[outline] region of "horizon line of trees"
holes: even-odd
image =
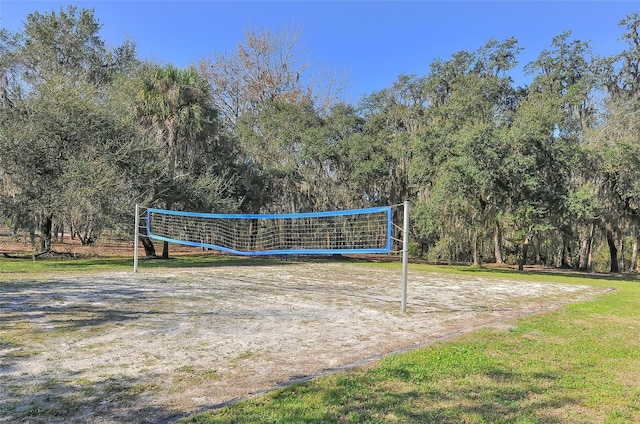
[[[214,54],[187,68],[142,61],[137,56],[133,39],[111,49],[99,35],[100,25],[92,10],[70,6],[57,12],[28,14],[21,32],[0,31],[0,221],[16,234],[27,233],[38,251],[48,251],[60,229],[90,245],[107,230],[133,233],[133,205],[211,212],[283,213],[356,208],[412,202],[411,253],[431,260],[528,264],[536,263],[587,270],[637,271],[640,234],[640,13],[634,13],[620,20],[622,53],[604,57],[594,54],[589,42],[573,39],[569,31],[560,34],[525,69],[532,79],[530,86],[516,87],[510,75],[522,49],[515,38],[490,40],[475,50],[454,52],[450,58],[433,60],[426,75],[400,75],[391,86],[363,97],[357,106],[341,101],[342,80],[329,74],[313,75],[298,47],[299,32],[248,31],[234,53]],[[157,254],[150,240],[143,241],[148,256]],[[161,255],[170,255],[167,243]]]

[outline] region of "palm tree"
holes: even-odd
[[[160,197],[164,200],[164,206],[169,210],[175,199],[171,186],[174,180],[180,177],[185,171],[190,160],[198,156],[204,140],[215,128],[216,113],[211,104],[210,87],[207,81],[193,68],[180,69],[171,64],[163,67],[146,68],[137,93],[137,113],[141,120],[148,125],[149,129],[155,132],[157,142],[166,150],[167,160],[166,177],[169,185]],[[164,242],[163,257],[168,257],[168,243]]]

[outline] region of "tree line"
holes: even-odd
[[[640,13],[631,14],[620,21],[620,53],[604,57],[595,54],[588,42],[574,39],[569,31],[558,34],[525,70],[532,80],[528,87],[517,86],[511,76],[522,48],[516,39],[489,40],[475,50],[454,52],[448,59],[433,60],[425,75],[400,75],[392,85],[362,97],[356,106],[341,99],[341,81],[329,75],[313,75],[298,48],[298,32],[247,31],[236,52],[215,53],[186,68],[138,59],[134,39],[112,49],[99,35],[100,25],[92,10],[70,6],[57,11],[29,13],[20,32],[0,31],[0,219],[16,234],[27,234],[38,251],[47,251],[61,231],[89,245],[108,230],[132,233],[132,205],[210,212],[284,213],[356,208],[412,202],[411,253],[435,261],[491,262],[523,265],[536,263],[587,270],[632,271],[637,270],[640,210]],[[145,240],[147,255],[157,254],[151,240]],[[168,256],[166,243],[161,254]]]

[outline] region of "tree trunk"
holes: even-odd
[[[562,266],[563,258],[564,247],[562,243],[557,243],[556,245],[555,254],[553,260],[554,267],[559,268],[563,267]]]
[[[497,220],[494,224],[494,256],[496,264],[504,264],[503,258],[501,253],[502,245],[502,233],[501,228]]]
[[[162,258],[164,259],[168,259],[169,257],[169,243],[166,241],[163,242],[163,247]],[[169,210],[171,209],[172,205],[172,201],[167,201],[166,204],[166,209]]]
[[[540,242],[538,238],[536,238],[536,242],[533,245],[534,250],[535,264],[538,265],[545,265],[545,261],[541,253]]]
[[[93,234],[93,231],[91,227],[87,225],[85,228],[83,233],[79,233],[81,244],[81,245],[86,246],[91,245],[95,242],[95,238]]]
[[[482,263],[479,246],[479,238],[477,234],[477,230],[473,233],[472,246],[473,265],[479,268],[482,264]]]
[[[568,242],[567,241],[565,236],[563,236],[562,239],[562,247],[563,245],[562,252],[561,267],[564,268],[569,268],[569,269],[573,268],[573,260],[571,248]]]
[[[621,237],[620,243],[620,247],[618,253],[618,257],[620,258],[619,271],[621,272],[625,272],[626,268],[624,257],[624,237]]]
[[[637,273],[638,271],[638,254],[639,246],[637,230],[634,230],[634,237],[632,247],[631,258],[630,267],[629,271],[632,272]]]
[[[592,224],[590,230],[589,234],[582,242],[580,252],[579,264],[578,266],[580,270],[585,271],[590,269],[590,265],[591,251],[592,247],[595,228],[595,224]]]
[[[256,249],[256,240],[258,233],[259,223],[258,219],[253,219],[250,221],[249,234],[249,243],[248,250],[252,252]],[[327,244],[327,248],[331,248],[331,247],[328,242]],[[329,239],[329,235],[327,233],[327,239]]]
[[[613,234],[613,232],[609,229],[607,229],[606,232],[607,241],[610,252],[610,262],[611,260],[610,271],[612,273],[619,273],[618,255],[618,251]]]
[[[518,269],[519,271],[523,271],[527,256],[530,243],[531,239],[531,235],[530,234],[525,237],[525,238],[521,246],[521,257],[519,262]]]
[[[53,241],[57,243],[59,241],[58,239],[58,235],[60,231],[60,224],[58,220],[53,226],[52,229],[53,236]]]
[[[588,270],[592,270],[593,268],[593,249],[594,237],[592,237],[589,244],[589,252],[587,262],[587,268]]]
[[[143,245],[145,252],[146,257],[155,257],[157,256],[154,245],[153,244],[151,240],[151,239],[146,236],[140,236],[140,239]]]
[[[40,229],[41,235],[41,239],[40,252],[47,252],[51,250],[52,232],[53,219],[53,214],[46,214],[41,217]]]

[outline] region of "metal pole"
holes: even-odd
[[[135,206],[135,226],[134,249],[134,268],[133,272],[136,273],[138,270],[138,255],[139,233],[139,206],[137,203]]]
[[[403,237],[403,260],[402,277],[402,289],[401,310],[402,314],[406,312],[407,284],[408,264],[409,242],[410,209],[410,204],[407,199],[404,203],[404,214]]]

